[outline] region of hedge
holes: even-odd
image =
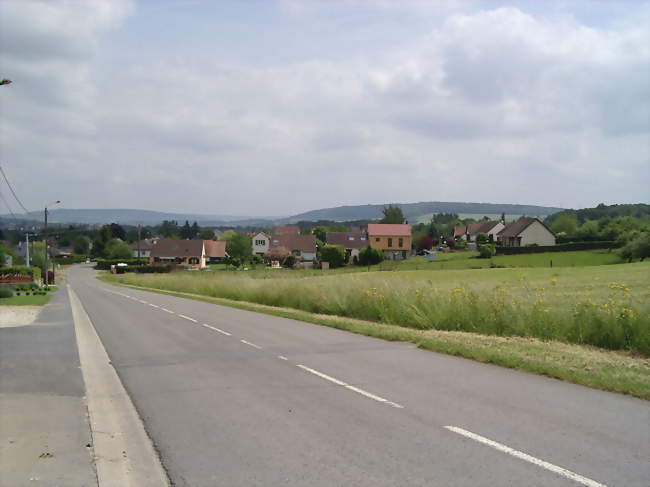
[[[37,267],[15,266],[9,267],[0,267],[0,280],[6,280],[5,276],[19,275],[32,276],[33,280],[37,280],[41,273],[41,269]]]
[[[96,263],[95,268],[99,270],[110,270],[112,265],[116,265],[119,263],[124,263],[129,266],[133,266],[144,265],[148,264],[148,258],[139,258],[141,259],[133,258],[128,259],[97,259]]]
[[[571,251],[616,248],[620,247],[620,244],[614,241],[587,241],[583,242],[573,242],[560,244],[552,246],[534,246],[512,247],[507,247],[497,246],[496,251],[497,255],[527,254],[532,253],[557,252]]]
[[[53,258],[54,261],[59,264],[68,264],[83,263],[89,258],[85,255],[74,254],[70,255],[60,255]]]

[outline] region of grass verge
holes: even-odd
[[[559,379],[599,389],[626,394],[650,401],[650,359],[630,353],[604,350],[592,347],[529,338],[489,336],[467,332],[413,329],[391,324],[385,324],[337,316],[318,314],[287,308],[283,308],[188,293],[162,290],[148,287],[128,285],[100,276],[99,278],[109,283],[179,297],[192,299],[235,308],[303,321],[391,341],[411,342],[423,349],[454,355]]]
[[[26,295],[16,296],[5,298],[0,299],[0,306],[42,306],[48,303],[50,299],[51,295],[47,294],[45,295]]]

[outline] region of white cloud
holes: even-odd
[[[3,92],[3,143],[10,159],[24,165],[24,171],[12,169],[25,184],[36,167],[61,186],[76,207],[140,207],[163,210],[237,214],[280,214],[340,204],[393,201],[442,200],[513,202],[580,206],[602,201],[647,200],[650,38],[638,19],[647,17],[647,9],[606,29],[586,26],[569,17],[537,17],[515,8],[447,13],[444,22],[432,24],[430,35],[411,40],[409,46],[385,51],[383,55],[338,61],[317,59],[272,66],[225,67],[206,55],[171,59],[162,53],[154,59],[117,67],[109,79],[98,79],[92,56],[101,46],[101,33],[117,26],[134,11],[130,5],[106,1],[81,10],[62,2],[42,20],[32,23],[34,3],[27,8],[12,6],[11,48],[2,51],[2,66],[23,77],[12,86],[11,99]],[[38,40],[49,37],[60,40],[60,50]],[[52,192],[51,188],[40,185],[35,193]],[[309,15],[292,9],[291,15]]]

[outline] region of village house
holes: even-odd
[[[458,226],[454,227],[454,238],[470,242],[475,242],[477,237],[481,233],[485,233],[489,236],[492,235],[495,242],[497,235],[505,226],[501,221],[482,221],[473,224]]]
[[[129,245],[132,251],[133,258],[150,258],[151,249],[153,244],[157,239],[142,239],[144,240],[136,241]]]
[[[411,228],[411,224],[368,224],[368,241],[370,246],[383,251],[385,259],[398,260],[406,259],[411,251],[412,239]]]
[[[326,243],[332,245],[340,245],[345,249],[346,255],[346,262],[350,263],[354,261],[355,257],[358,259],[360,250],[368,247],[368,241],[367,234],[360,231],[360,230],[345,232],[326,232]]]
[[[311,266],[316,256],[316,240],[314,235],[302,235],[298,234],[273,234],[270,241],[270,250],[273,249],[283,248],[293,255],[301,259],[304,265]]]
[[[223,261],[227,257],[226,248],[226,242],[221,241],[203,240],[190,240],[160,239],[152,245],[149,258],[150,265],[159,264],[174,264],[199,269],[203,269],[210,263],[215,263]]]
[[[252,236],[252,251],[254,255],[258,255],[263,256],[269,251],[271,239],[271,236],[263,232],[260,232]]]
[[[551,246],[556,244],[555,235],[552,231],[537,218],[525,217],[521,218],[505,226],[497,235],[498,240],[504,247],[515,247],[535,245],[544,246]]]

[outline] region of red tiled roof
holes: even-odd
[[[326,232],[326,243],[328,244],[339,245],[347,249],[360,249],[368,247],[369,243],[366,235],[359,232]]]
[[[291,226],[277,226],[274,232],[275,235],[287,235],[287,234],[291,235],[295,234],[296,235],[300,234],[300,228],[297,226],[293,226],[289,225]]]
[[[226,257],[226,241],[222,241],[204,240],[205,255],[208,257],[218,258],[222,258]]]
[[[316,253],[316,240],[314,235],[295,235],[289,234],[283,235],[273,234],[270,241],[270,247],[283,247],[290,251],[298,250],[303,252]]]
[[[368,224],[368,236],[411,236],[411,224]]]

